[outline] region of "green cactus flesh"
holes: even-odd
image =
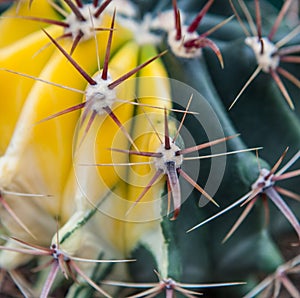
[[[300,297],[299,274],[300,208],[299,168],[300,144],[299,66],[300,38],[299,1],[251,0],[202,1],[190,0],[139,1],[135,0],[73,1],[19,0],[0,3],[0,78],[2,94],[0,101],[0,216],[1,228],[0,265],[6,275],[1,287],[1,297],[168,297],[195,297],[201,293],[206,297]]]

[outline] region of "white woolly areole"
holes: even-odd
[[[248,37],[245,39],[245,43],[250,47],[251,47],[255,54],[257,61],[258,65],[261,66],[262,70],[267,73],[269,73],[270,69],[274,70],[278,67],[280,60],[278,55],[274,55],[274,53],[276,53],[278,49],[268,38],[262,38],[263,46],[263,53],[261,53],[262,47],[261,41],[259,41],[257,37]]]
[[[143,19],[142,21],[137,21],[132,19],[124,18],[120,18],[119,21],[122,26],[130,30],[134,36],[135,41],[140,45],[149,44],[159,44],[162,40],[161,36],[158,35],[152,32],[151,33],[152,21],[153,20],[150,14],[146,14]]]
[[[64,261],[66,261],[66,262],[70,260],[70,258],[68,256],[63,250],[59,249],[57,244],[52,244],[50,247],[53,251],[52,255],[54,259],[58,260],[60,255],[63,255],[64,257]]]
[[[173,52],[177,57],[190,58],[195,58],[201,56],[202,52],[201,49],[197,48],[187,48],[183,46],[184,42],[189,41],[187,40],[195,39],[199,37],[198,33],[196,32],[189,33],[187,30],[188,28],[187,26],[183,26],[182,29],[182,37],[180,40],[176,40],[176,29],[169,31],[168,36],[168,43],[170,47]]]
[[[115,0],[111,3],[113,3],[113,5],[109,5],[105,10],[106,12],[113,13],[113,12],[116,7],[117,10],[117,14],[120,15],[120,14],[129,17],[135,17],[137,14],[137,9],[135,5],[129,1],[127,0]]]
[[[69,24],[69,27],[65,29],[65,34],[72,34],[73,39],[75,39],[81,31],[83,35],[81,40],[86,40],[90,39],[94,36],[95,32],[94,30],[95,28],[99,28],[102,22],[102,18],[100,17],[96,18],[94,15],[96,8],[91,4],[87,4],[89,5],[85,5],[81,8],[78,8],[85,19],[85,21],[80,21],[72,11],[67,17],[65,21],[65,22]]]
[[[157,16],[157,17],[152,20],[151,28],[154,29],[161,29],[167,32],[168,32],[174,29],[176,25],[175,22],[174,14],[174,10],[172,8],[171,10],[167,10],[163,12],[159,12]],[[185,14],[182,12],[180,12],[180,17],[182,25],[185,21]]]
[[[261,169],[260,174],[258,178],[252,185],[252,189],[262,188],[263,190],[268,188],[274,185],[274,181],[272,181],[273,174],[268,177],[266,177],[270,174],[270,170],[266,169]]]
[[[170,149],[165,149],[165,144],[161,144],[160,148],[157,151],[157,153],[161,153],[163,155],[160,157],[155,157],[154,160],[154,164],[157,170],[161,170],[165,173],[167,173],[167,165],[165,165],[169,162],[174,162],[175,164],[176,169],[181,167],[179,166],[181,166],[183,162],[183,158],[181,154],[176,156],[176,152],[180,150],[180,149],[177,145],[173,143],[171,138],[169,138],[170,140]]]
[[[116,92],[114,89],[110,89],[108,86],[112,81],[111,76],[110,78],[109,74],[107,80],[103,80],[101,77],[102,73],[100,72],[94,77],[92,78],[98,83],[94,85],[89,84],[86,90],[86,99],[87,103],[91,109],[97,112],[97,114],[105,114],[104,108],[107,107],[111,108],[111,107],[114,103],[116,99]]]
[[[166,289],[171,289],[169,288],[173,289],[176,285],[177,287],[177,285],[176,281],[171,278],[168,278],[164,279],[161,281],[160,282],[163,286],[164,284]]]

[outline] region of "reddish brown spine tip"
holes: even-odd
[[[83,22],[86,21],[86,20],[82,14],[81,13],[79,8],[81,8],[77,6],[70,0],[64,0],[70,8],[77,18],[78,20]]]
[[[178,208],[174,210],[172,218],[170,218],[171,221],[175,221],[177,219],[180,212],[180,209]]]
[[[42,29],[43,31],[48,37],[51,41],[59,50],[69,61],[74,67],[84,78],[90,85],[95,85],[98,83],[91,78],[79,65],[62,47],[46,30]]]
[[[188,33],[192,33],[195,32],[201,21],[205,15],[208,11],[212,4],[213,4],[214,0],[209,0],[207,3],[198,14],[195,18],[190,25],[187,30]]]
[[[112,1],[113,0],[108,0],[104,2],[103,2],[99,8],[98,8],[94,14],[94,17],[97,18],[98,18],[105,9]],[[98,2],[99,1],[94,1],[94,6],[96,7],[98,4]],[[95,5],[95,2],[96,2],[97,5]]]

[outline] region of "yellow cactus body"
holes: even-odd
[[[127,210],[126,200],[128,196],[128,186],[124,181],[119,181],[107,194],[107,196],[103,202],[99,207],[99,211],[96,216],[94,221],[92,223],[93,227],[92,230],[95,235],[97,235],[100,243],[108,243],[112,249],[116,251],[119,256],[123,257],[127,255],[126,248],[126,241],[125,232],[126,220],[124,220],[125,215]]]
[[[113,167],[101,166],[97,167],[96,164],[110,164],[116,161],[111,158],[109,148],[113,148],[113,142],[116,134],[119,128],[104,110],[102,115],[97,115],[90,129],[86,133],[86,123],[83,123],[82,127],[78,133],[77,138],[77,147],[74,148],[74,161],[76,168],[75,172],[70,173],[67,189],[65,193],[66,203],[64,203],[64,210],[68,210],[73,198],[76,198],[76,205],[79,210],[89,209],[92,207],[90,202],[95,204],[106,194],[107,190],[114,186],[117,182],[119,178]],[[113,79],[117,78],[136,66],[137,60],[134,58],[137,53],[137,46],[133,43],[129,42],[123,46],[116,56],[114,56],[109,64],[111,71],[109,70]],[[124,104],[120,105],[117,103],[113,111],[121,123],[128,121],[131,117],[133,112],[133,106],[129,104]],[[134,93],[134,84],[131,91],[125,88],[119,87],[120,92],[117,92],[117,98],[123,99],[125,95],[123,91],[127,92]],[[118,137],[117,142],[125,146],[129,142],[123,134]],[[124,52],[126,52],[125,57],[130,54],[132,59],[124,59]],[[127,127],[128,133],[131,127]],[[89,202],[86,197],[91,201]]]
[[[21,17],[41,17],[57,19],[58,15],[48,1],[44,0],[34,1],[29,7],[29,1],[14,1],[15,3],[4,13],[2,15],[3,18],[0,19],[0,30],[1,34],[0,43],[0,48],[10,45],[19,40],[27,36],[36,31],[40,31],[41,27],[45,27],[43,26],[39,22],[31,21]]]
[[[164,108],[171,109],[170,92],[170,88],[168,80],[160,80],[167,77],[167,73],[160,60],[156,60],[139,72],[138,97],[141,104],[137,109],[133,134],[135,142],[141,152],[156,152],[161,145],[159,137],[164,139]],[[144,188],[148,185],[155,174],[157,169],[152,165],[135,165],[130,169],[128,181],[128,193],[127,198],[130,202],[127,208],[128,213],[126,227],[126,250],[128,254],[140,243],[146,239],[150,239],[149,234],[154,234],[159,238],[160,230],[161,204],[161,199],[165,186],[165,178],[162,177],[156,181],[141,199],[139,203],[135,205],[135,202],[139,197]],[[146,59],[158,53],[152,45],[142,45],[139,59]],[[130,155],[130,161],[134,163],[140,163],[153,161],[153,158],[136,155]]]
[[[53,47],[46,48],[38,54],[37,54],[49,41],[45,34],[41,31],[37,31],[19,40],[12,44],[0,49],[0,67],[34,76],[38,76],[50,57],[53,51]],[[8,144],[11,137],[21,110],[28,94],[35,81],[15,74],[8,74],[2,70],[0,74],[2,96],[0,103],[0,131],[1,135],[0,146],[0,154],[3,154]],[[52,36],[57,36],[61,33],[61,29],[53,26],[47,29]]]
[[[51,41],[41,30],[39,24],[39,30],[0,50],[1,67],[30,76],[37,76],[46,82],[52,82],[66,88],[55,86],[13,73],[1,72],[1,82],[4,82],[3,91],[0,126],[3,131],[1,139],[0,151],[2,155],[0,159],[0,187],[6,189],[24,193],[43,194],[51,196],[44,198],[27,198],[6,196],[6,200],[13,209],[18,217],[33,234],[29,235],[2,207],[1,212],[1,221],[10,234],[25,241],[48,246],[56,228],[54,217],[58,216],[63,225],[73,214],[77,210],[76,193],[81,188],[77,185],[76,176],[73,177],[75,186],[71,193],[67,191],[72,171],[72,153],[73,139],[80,112],[75,112],[38,123],[45,118],[82,102],[83,96],[87,83],[61,53],[52,44],[38,53],[41,48]],[[92,75],[98,68],[97,51],[100,56],[100,64],[103,63],[107,40],[108,32],[99,32],[97,36],[99,47],[96,51],[95,40],[91,39],[80,43],[71,57],[88,73]],[[0,262],[3,268],[12,269],[28,261],[31,257],[6,251],[1,251]],[[113,40],[112,49],[112,54],[131,37],[128,31],[117,26],[118,30],[123,31],[121,35]],[[128,59],[126,64],[121,68],[112,61],[112,73],[117,76],[122,74],[137,64]],[[54,38],[62,34],[61,27],[51,26],[45,30]],[[58,41],[67,51],[71,48],[73,41],[69,38]],[[106,14],[104,22],[109,26],[112,18]],[[126,105],[129,114],[126,119],[130,117],[133,109],[130,105]],[[12,241],[8,241],[5,246],[10,247],[18,246]],[[68,87],[76,89],[72,91]],[[6,102],[6,98],[11,99]]]
[[[120,130],[120,129],[108,115],[104,114],[105,119],[100,125],[99,122],[94,126],[98,131],[95,146],[96,154],[95,159],[96,163],[116,163],[124,161],[124,155],[111,153],[108,149],[117,146],[120,148],[128,148],[128,144],[129,142],[125,135]],[[138,46],[133,42],[129,42],[118,51],[109,64],[109,71],[111,74],[113,80],[119,77],[137,66]],[[134,106],[129,103],[116,103],[113,107],[113,112],[122,124],[128,122],[125,127],[128,133],[130,133],[132,123],[130,123],[134,110]],[[124,100],[134,100],[135,90],[135,84],[134,80],[129,80],[118,86],[117,89],[117,99]],[[98,171],[105,184],[110,188],[114,185],[119,178],[118,174],[116,172],[114,167],[102,167],[98,167]],[[117,168],[118,173],[121,169]]]

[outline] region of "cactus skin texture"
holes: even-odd
[[[299,283],[300,207],[299,161],[300,151],[300,68],[299,64],[300,40],[299,1],[293,0],[280,1],[266,0],[231,1],[196,0],[152,0],[72,1],[21,0],[17,1],[0,1],[2,12],[0,20],[0,228],[1,235],[0,266],[6,276],[1,286],[0,297],[11,297],[195,297],[201,293],[206,297],[300,297]],[[282,248],[282,244],[293,252],[288,257]]]

